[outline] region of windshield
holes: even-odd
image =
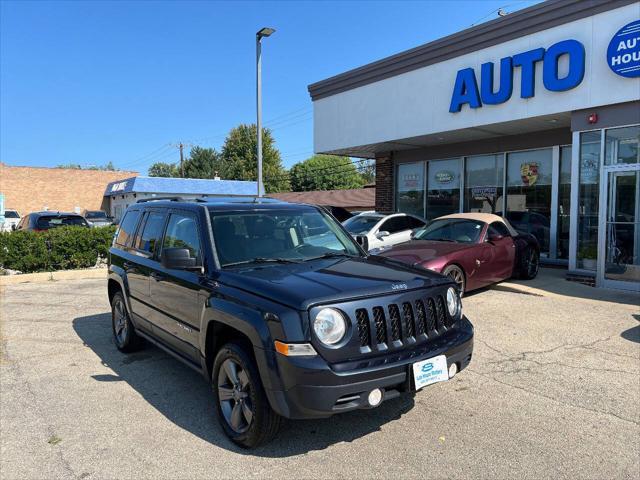
[[[20,218],[20,217],[16,211],[10,210],[5,210],[5,218]]]
[[[293,211],[289,210],[275,210],[232,212],[211,212],[214,239],[221,266],[232,266],[233,264],[275,262],[283,263],[308,261],[325,256],[357,256],[361,254],[355,242],[343,232],[337,223],[326,214],[314,209]]]
[[[107,216],[105,212],[101,211],[89,211],[85,214],[85,218],[90,219],[107,219]]]
[[[47,229],[62,226],[87,226],[85,219],[79,216],[45,216],[38,218],[36,229]]]
[[[478,241],[484,225],[482,222],[473,220],[463,219],[441,219],[430,222],[425,228],[416,231],[414,238],[420,240],[425,240],[448,241],[466,243],[474,243]]]
[[[380,221],[382,217],[372,216],[357,215],[345,221],[343,225],[348,232],[355,235],[366,234]]]

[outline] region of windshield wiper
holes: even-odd
[[[456,241],[451,239],[443,238],[433,238],[435,239],[430,239],[428,240],[437,241],[452,242],[456,243]]]
[[[319,256],[313,257],[311,257],[303,260],[306,262],[307,261],[311,261],[319,259],[329,258],[340,257],[347,257],[352,258],[358,256],[344,252],[328,252]]]
[[[291,259],[283,258],[271,258],[257,257],[252,259],[230,263],[223,265],[223,267],[235,266],[251,264],[274,263],[288,264],[293,263],[300,263],[300,260]]]

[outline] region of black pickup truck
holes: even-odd
[[[140,202],[129,207],[114,238],[109,257],[108,295],[112,308],[113,335],[117,348],[124,352],[133,351],[146,339],[201,373],[212,385],[217,414],[227,435],[240,446],[253,447],[274,437],[283,417],[294,419],[320,418],[356,409],[374,409],[383,401],[450,378],[470,363],[473,345],[473,326],[463,315],[458,288],[449,278],[381,257],[368,255],[323,207],[251,198],[209,202],[162,200]]]

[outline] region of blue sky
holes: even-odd
[[[276,28],[276,33],[263,41],[264,125],[271,127],[286,168],[312,155],[312,105],[306,85],[494,18],[500,6],[511,12],[532,5],[537,1],[479,0],[466,1],[306,2],[124,1],[99,2],[0,1],[0,160],[11,165],[54,166],[63,163],[77,163],[87,166],[113,162],[117,168],[145,172],[153,161],[177,161],[177,149],[168,145],[183,142],[220,148],[229,129],[238,124],[255,122],[255,32],[264,25]]]

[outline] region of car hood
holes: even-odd
[[[366,257],[321,259],[295,264],[264,264],[225,270],[220,275],[218,280],[223,283],[264,297],[299,310],[305,310],[316,304],[324,304],[364,297],[393,294],[402,291],[423,288],[448,282],[446,278],[434,273],[416,269],[392,260],[377,256]]]
[[[412,240],[412,241],[396,245],[379,255],[413,265],[461,251],[472,248],[477,244],[448,242],[427,240]]]

